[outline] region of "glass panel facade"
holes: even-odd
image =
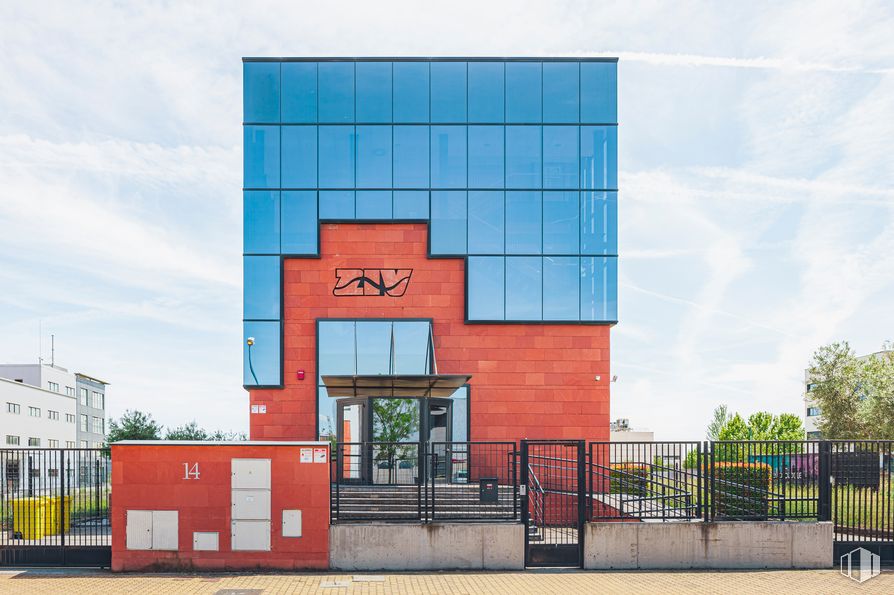
[[[281,326],[280,321],[244,321],[243,326],[243,344],[245,348],[243,354],[243,374],[244,384],[252,386],[281,386],[281,354],[280,350]],[[253,345],[249,347],[246,342],[250,338],[254,338]]]
[[[613,322],[617,316],[617,65],[614,61],[572,60],[397,60],[245,61],[243,73],[244,169],[244,254],[248,257],[319,254],[319,221],[428,221],[430,256],[468,257],[468,321],[552,321]],[[246,289],[245,320],[279,323],[279,275],[263,275],[264,266],[246,265],[246,278],[255,287]],[[519,294],[539,277],[541,290]],[[268,278],[267,291],[257,287]]]
[[[280,256],[243,256],[244,272],[244,315],[246,320],[278,320],[280,316]]]

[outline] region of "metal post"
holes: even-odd
[[[586,502],[584,499],[587,494],[585,473],[586,453],[586,448],[585,441],[581,440],[577,442],[577,481],[578,503],[578,533],[579,567],[583,569],[584,555],[584,546],[585,526],[584,521],[586,508]]]
[[[710,489],[710,520],[713,521],[716,517],[716,497],[715,472],[715,449],[716,443],[712,442],[710,444],[710,455],[708,461],[708,468],[705,470],[709,473]]]
[[[818,485],[818,521],[832,521],[832,511],[831,500],[832,496],[831,473],[832,443],[826,440],[819,442],[819,468],[817,477]]]
[[[59,514],[60,524],[60,540],[62,564],[65,565],[65,555],[66,551],[65,544],[65,531],[66,521],[65,514],[66,510],[65,501],[65,467],[64,463],[65,459],[65,451],[60,449],[59,453],[60,495],[59,501],[61,509]]]
[[[521,440],[520,445],[521,449],[520,466],[520,485],[522,490],[520,499],[521,515],[523,521],[525,537],[525,558],[527,563],[527,552],[530,534],[529,533],[529,492],[528,485],[529,481],[528,472],[528,445],[526,440]]]

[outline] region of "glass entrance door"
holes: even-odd
[[[337,472],[340,482],[355,483],[366,483],[371,475],[371,463],[368,445],[370,420],[368,412],[369,404],[366,399],[339,399],[337,403],[337,423],[336,434],[339,445]]]
[[[431,465],[430,474],[432,478],[450,478],[452,462],[454,455],[451,443],[453,438],[452,425],[452,412],[453,402],[449,399],[442,399],[432,398],[426,400],[426,412],[425,437],[429,447]]]

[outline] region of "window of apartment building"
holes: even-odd
[[[93,448],[101,448],[103,447],[103,443],[101,442],[94,442],[93,444]]]
[[[29,406],[29,416],[34,417],[41,417],[41,412],[40,408]]]
[[[65,415],[65,421],[68,423],[75,423],[76,419],[76,418],[75,414],[71,414],[67,413]]]
[[[104,396],[101,392],[93,391],[92,394],[92,407],[95,408],[100,409],[104,408]]]
[[[103,433],[103,418],[93,416],[92,420],[93,424],[92,425],[92,433]]]
[[[80,431],[85,432],[89,431],[88,424],[88,416],[86,415],[81,415],[80,418]]]
[[[20,414],[21,410],[21,409],[20,405],[15,403],[9,402],[7,402],[7,412],[9,413],[16,414]]]
[[[60,414],[58,411],[48,410],[48,419],[53,420],[59,420],[60,418]]]
[[[75,389],[74,387],[66,386],[65,389],[66,396],[75,396]]]
[[[48,382],[48,387],[50,391],[59,393],[59,384],[54,382]]]
[[[16,446],[20,444],[20,436],[8,435],[6,437],[6,444],[8,445],[12,445]]]
[[[68,448],[75,448],[76,446],[76,442],[74,441],[66,441],[65,443],[65,447]]]
[[[49,439],[48,442],[48,447],[53,448],[58,448],[59,446],[59,440]]]
[[[88,406],[88,395],[89,391],[85,388],[81,388],[79,391],[79,395],[80,405],[84,406]]]
[[[80,447],[83,448],[88,448],[89,443],[85,440],[81,440],[80,443]]]
[[[40,445],[40,438],[33,437],[29,437],[28,442],[28,446],[37,447],[41,446]]]
[[[816,383],[808,383],[806,386],[806,390],[807,392],[811,392],[815,389],[816,385]]]
[[[821,415],[821,409],[818,407],[808,407],[807,412],[807,416],[810,417],[817,416]]]

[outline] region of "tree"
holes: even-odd
[[[773,440],[803,440],[805,436],[805,431],[802,420],[799,416],[789,413],[784,413],[777,416],[773,419],[770,432]]]
[[[151,415],[137,410],[126,410],[119,420],[110,419],[109,430],[107,438],[107,443],[112,443],[123,440],[158,440],[161,438],[162,426],[156,422]]]
[[[748,426],[740,414],[736,413],[721,428],[718,434],[718,439],[722,441],[738,441],[751,439]]]
[[[866,438],[890,440],[894,438],[894,351],[884,351],[868,358],[862,363],[860,373],[860,387],[863,399],[858,410],[858,415],[861,419]],[[884,346],[889,349],[890,344]]]
[[[862,404],[861,379],[863,366],[857,359],[847,342],[839,342],[821,347],[815,352],[807,373],[811,399],[820,409],[822,414],[817,425],[824,438],[831,439],[861,438],[867,435],[865,417],[861,414]]]
[[[387,443],[377,446],[374,456],[375,461],[386,464],[389,471],[389,482],[396,466],[400,461],[409,459],[414,453],[413,447],[401,446],[397,443],[407,440],[418,428],[419,412],[417,402],[411,399],[391,398],[393,399],[374,399],[372,408],[373,416],[373,441]]]
[[[707,431],[707,439],[714,441],[719,440],[720,431],[726,423],[730,420],[730,416],[727,405],[721,404],[713,411],[713,420],[709,423]]]
[[[179,440],[198,441],[211,439],[209,435],[204,429],[199,428],[195,420],[185,424],[168,430],[165,436],[165,440]]]

